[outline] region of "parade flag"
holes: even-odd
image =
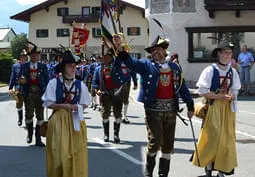
[[[74,26],[73,29],[72,38],[71,45],[72,43],[75,47],[75,54],[78,55],[81,53],[80,48],[85,46],[86,43],[89,37],[89,31],[86,27],[86,25],[82,24],[78,26]]]
[[[117,10],[116,12],[117,4],[117,0],[101,0],[101,13],[100,20],[102,32],[102,35],[106,44],[109,48],[113,48],[115,51],[115,47],[113,43],[113,34],[117,34],[120,33],[120,29],[116,28],[119,27],[119,22],[117,19]]]

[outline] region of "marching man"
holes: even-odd
[[[127,52],[123,51],[119,52],[118,57],[121,60],[132,70],[140,74],[142,78],[142,86],[138,97],[138,101],[143,102],[145,107],[146,121],[149,143],[148,141],[147,152],[146,165],[144,173],[144,177],[152,177],[155,164],[155,160],[158,150],[161,150],[161,156],[159,162],[159,172],[158,170],[159,177],[167,177],[169,172],[171,155],[173,148],[174,140],[175,136],[176,116],[179,109],[178,98],[179,94],[187,105],[189,118],[193,117],[194,104],[189,91],[182,77],[182,73],[177,64],[166,60],[167,55],[166,50],[169,45],[169,41],[158,36],[151,46],[145,49],[149,53],[152,55],[152,59],[143,59],[139,60],[131,58]]]
[[[36,142],[36,146],[45,146],[41,141],[40,130],[40,126],[44,119],[43,112],[44,111],[41,98],[45,90],[48,83],[49,79],[48,73],[46,65],[43,64],[39,62],[38,61],[40,57],[40,51],[39,51],[37,46],[34,45],[34,46],[30,53],[31,61],[24,64],[24,71],[23,73],[25,74],[26,82],[24,85],[23,89],[23,93],[25,102],[25,118],[27,130],[27,143],[31,144],[32,140],[33,130],[33,122],[34,112],[35,112],[37,120],[35,131]]]
[[[18,113],[18,126],[20,126],[22,125],[23,117],[23,104],[24,100],[22,94],[22,85],[24,81],[24,77],[22,71],[22,67],[24,63],[25,63],[27,58],[27,54],[25,50],[22,50],[17,60],[19,61],[12,66],[12,70],[10,78],[9,87],[9,91],[10,95],[13,95],[16,99],[16,106]],[[13,90],[13,86],[14,88],[16,90]]]

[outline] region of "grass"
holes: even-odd
[[[9,85],[0,81],[0,87],[3,87]]]

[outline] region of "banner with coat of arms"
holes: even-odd
[[[74,25],[72,35],[72,39],[71,44],[75,46],[75,53],[76,55],[80,55],[81,53],[81,48],[84,47],[85,47],[85,45],[88,40],[90,31],[87,29],[85,24],[80,24],[82,25]]]

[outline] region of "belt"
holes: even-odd
[[[249,65],[247,66],[240,66],[243,68],[251,67]]]
[[[145,105],[145,109],[151,111],[157,111],[164,112],[173,111],[177,111],[177,107],[176,103],[174,99],[156,99],[154,100],[152,105]]]
[[[40,93],[40,87],[37,85],[30,85],[29,92],[32,93]]]

